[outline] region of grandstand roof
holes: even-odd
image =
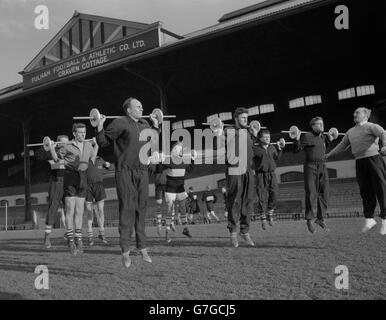
[[[242,28],[250,27],[252,24],[267,22],[273,19],[279,18],[289,14],[299,13],[303,10],[313,8],[330,3],[337,2],[337,0],[270,0],[232,12],[223,16],[218,24],[187,34],[182,37],[162,28],[160,22],[156,23],[164,33],[179,40],[161,43],[159,47],[122,58],[99,68],[83,72],[87,76],[89,71],[93,71],[98,72],[156,56],[183,47],[196,44],[196,42],[219,36],[231,32],[238,31]],[[66,24],[26,67],[21,73],[22,74],[29,72],[43,64],[42,60],[63,38],[66,33],[74,27],[79,20],[92,21],[96,23],[103,22],[131,28],[131,32],[145,30],[155,26],[141,23],[84,14],[75,11],[74,15]],[[42,90],[47,87],[51,87],[56,81],[51,82],[36,88],[26,89],[21,89],[20,84],[6,88],[0,91],[0,104],[15,98],[21,97],[27,94]],[[48,55],[56,60],[57,57],[50,55]],[[78,78],[77,74],[76,76],[67,78]]]

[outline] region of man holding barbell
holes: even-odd
[[[64,135],[59,135],[56,141],[63,144],[57,144],[52,141],[48,144],[49,151],[47,151],[43,148],[39,149],[36,154],[37,160],[46,160],[49,162],[51,169],[48,197],[48,209],[46,217],[46,221],[44,243],[45,248],[49,249],[51,245],[50,237],[55,220],[59,209],[64,199],[63,187],[64,183],[65,162],[64,159],[66,152],[64,144],[69,142],[68,136]],[[64,210],[61,207],[62,215]]]
[[[386,235],[386,167],[385,162],[382,157],[386,155],[386,131],[379,125],[368,121],[371,114],[371,110],[364,108],[357,108],[354,113],[354,121],[356,125],[347,131],[341,142],[330,152],[326,155],[326,159],[346,150],[350,147],[353,154],[356,160],[356,174],[361,196],[362,197],[365,222],[362,232],[366,232],[373,228],[376,224],[374,215],[377,199],[381,210],[380,215],[382,222],[380,233],[382,235]],[[379,139],[382,143],[381,154],[379,154]]]
[[[305,150],[304,174],[305,194],[305,218],[307,221],[308,232],[315,233],[315,229],[312,222],[315,216],[314,211],[315,205],[317,208],[317,218],[314,222],[324,230],[328,231],[324,218],[328,205],[329,185],[327,168],[325,164],[325,155],[326,149],[334,138],[329,134],[327,134],[328,138],[326,138],[323,132],[324,130],[324,123],[322,117],[315,117],[309,122],[313,132],[307,132],[303,134],[299,131],[294,144],[294,152],[296,153]]]
[[[249,206],[252,200],[256,198],[254,174],[252,169],[253,161],[253,149],[252,151],[253,141],[256,139],[258,132],[253,126],[248,126],[248,109],[244,108],[237,108],[233,115],[235,123],[234,127],[228,127],[223,130],[223,134],[220,133],[226,148],[227,162],[226,176],[228,195],[227,201],[228,215],[228,225],[227,227],[230,232],[231,244],[235,247],[239,246],[238,241],[237,226],[240,221],[240,236],[249,246],[255,246],[249,234],[250,220]]]
[[[253,155],[254,167],[256,178],[256,185],[258,200],[258,210],[261,215],[262,227],[264,231],[266,228],[266,222],[267,218],[266,213],[267,211],[269,225],[272,226],[273,222],[273,214],[275,209],[278,190],[278,185],[275,172],[276,168],[276,162],[281,157],[282,151],[282,147],[278,142],[276,147],[270,144],[270,132],[266,129],[262,129],[258,135],[258,141],[253,144]]]
[[[97,124],[97,131],[96,135],[97,141],[100,147],[106,147],[112,143],[114,144],[115,177],[119,204],[119,222],[120,244],[124,266],[128,268],[131,264],[130,251],[130,241],[134,228],[136,236],[136,248],[141,251],[144,261],[151,263],[152,261],[147,252],[146,244],[145,222],[148,199],[148,188],[149,184],[148,169],[148,165],[141,162],[140,157],[140,150],[147,141],[140,141],[140,135],[141,131],[150,127],[147,121],[142,119],[143,109],[141,102],[134,98],[127,98],[123,104],[123,109],[126,117],[114,119],[104,130],[103,126],[106,118],[103,114]],[[150,117],[154,128],[158,130],[159,123],[157,118],[153,113]]]
[[[64,192],[66,212],[66,236],[70,250],[72,254],[83,253],[82,231],[84,207],[87,189],[87,170],[89,161],[94,162],[96,156],[95,145],[93,146],[91,142],[85,141],[86,131],[86,126],[82,123],[74,123],[72,128],[74,139],[69,143],[64,145],[66,152],[64,159],[66,169],[64,175]],[[75,224],[75,236],[74,238],[73,228]]]
[[[192,237],[188,227],[188,212],[186,209],[186,203],[188,196],[185,190],[185,181],[186,175],[192,171],[194,166],[191,160],[195,159],[186,153],[184,156],[183,149],[183,143],[178,142],[172,147],[170,163],[163,163],[162,167],[166,174],[165,201],[167,206],[165,240],[169,243],[171,242],[170,231],[175,231],[175,213],[178,209],[180,213],[181,224],[184,226],[182,234],[188,237]]]

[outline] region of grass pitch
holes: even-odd
[[[110,242],[105,246],[96,240],[93,248],[85,248],[83,255],[71,256],[62,237],[54,238],[51,249],[44,249],[40,238],[0,240],[0,299],[219,299],[223,300],[234,299],[384,299],[386,292],[386,237],[379,234],[379,224],[367,234],[359,233],[364,219],[331,219],[326,222],[331,230],[327,233],[318,228],[315,235],[308,234],[304,221],[290,221],[278,222],[263,232],[258,221],[251,224],[251,234],[256,246],[248,247],[240,241],[240,248],[230,247],[229,235],[225,224],[197,225],[189,227],[194,238],[187,238],[181,234],[182,227],[178,226],[172,242],[168,244],[157,236],[155,228],[147,228],[149,253],[153,260],[152,265],[144,262],[138,252],[133,252],[132,265],[128,270],[122,267],[116,227],[107,231]],[[349,271],[349,290],[343,291],[335,289],[335,268],[339,265],[346,265]],[[49,273],[49,290],[36,290],[34,284],[37,275],[34,271],[37,265],[47,265]]]

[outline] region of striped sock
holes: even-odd
[[[51,235],[52,230],[52,226],[46,225],[45,228],[45,234],[49,235],[50,233]]]
[[[187,222],[188,218],[187,220],[187,214],[181,214],[181,217],[180,215],[182,225],[186,225],[188,221]]]
[[[88,231],[88,238],[93,238],[93,231]]]
[[[82,230],[80,229],[75,229],[75,239],[78,241],[82,241]]]
[[[68,240],[68,241],[72,242],[74,241],[73,234],[73,229],[67,229],[66,232],[66,236]]]

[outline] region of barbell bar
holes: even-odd
[[[93,108],[92,110],[91,108],[90,115],[88,116],[76,116],[72,118],[75,120],[90,120],[91,125],[94,127],[98,126],[98,124],[101,118],[101,114],[97,108]],[[152,111],[151,115],[145,115],[141,117],[144,118],[150,118],[151,116],[152,115],[156,117],[158,121],[159,125],[160,124],[162,123],[164,118],[174,118],[177,116],[175,115],[164,115],[161,109],[157,108],[156,108]],[[105,116],[106,119],[110,119],[125,118],[125,116]]]
[[[299,134],[308,133],[310,132],[305,131],[300,131],[298,127],[296,126],[291,126],[289,130],[290,131],[280,131],[283,133],[288,133],[291,139],[296,139],[296,138]],[[338,138],[338,136],[343,136],[346,134],[340,133],[339,133],[338,129],[333,127],[327,132],[323,132],[323,134],[327,134],[332,136],[334,140]]]
[[[209,125],[212,131],[221,130],[225,127],[223,126],[234,126],[231,124],[224,124],[222,120],[219,118],[215,118],[208,123],[201,123],[204,125]],[[266,127],[262,127],[259,121],[255,120],[252,120],[248,126],[249,127],[255,128],[257,131],[258,132],[262,129],[266,129]]]
[[[27,144],[26,146],[28,147],[32,147],[43,146],[43,147],[45,151],[49,151],[49,148],[52,142],[52,140],[47,136],[45,136],[42,143]],[[73,143],[70,141],[66,142],[56,141],[58,142],[53,142],[54,146],[60,144],[69,144]],[[91,142],[95,139],[87,139],[83,141]]]
[[[282,148],[284,148],[286,144],[294,144],[294,142],[286,142],[284,138],[280,138],[279,141],[275,142],[271,142],[270,144],[274,145],[276,144],[280,146]]]

